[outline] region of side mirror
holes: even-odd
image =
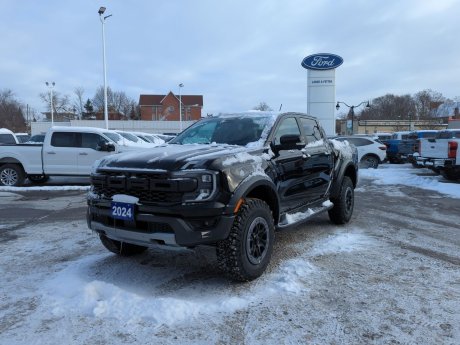
[[[291,150],[299,148],[299,146],[303,145],[301,140],[300,135],[287,134],[280,137],[280,144],[276,145],[275,148],[276,151],[285,150]]]
[[[100,142],[98,145],[98,150],[101,151],[111,152],[115,151],[115,147],[113,143],[104,142]]]

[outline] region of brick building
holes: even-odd
[[[170,92],[166,95],[140,95],[139,103],[141,114],[141,120],[160,121],[179,121],[179,111],[180,107],[179,100],[179,96]],[[195,121],[200,119],[203,105],[203,95],[181,95],[182,109],[182,121]]]

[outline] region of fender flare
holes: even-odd
[[[272,211],[275,224],[278,223],[279,215],[279,208],[280,202],[276,186],[268,176],[256,175],[247,179],[240,183],[234,192],[227,206],[227,213],[233,213],[238,204],[238,202],[248,196],[256,197],[265,201],[269,206]]]
[[[330,193],[330,197],[333,198],[338,196],[340,192],[340,187],[341,187],[344,176],[348,176],[351,178],[353,185],[354,188],[356,188],[358,181],[358,171],[356,168],[355,164],[351,162],[347,163],[349,164],[343,165],[341,166],[335,177]]]

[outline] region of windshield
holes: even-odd
[[[119,142],[122,139],[120,135],[116,133],[112,132],[104,132],[103,134],[106,136],[115,143]]]
[[[233,117],[225,117],[225,116],[207,119],[199,122],[190,127],[169,142],[172,144],[205,144],[214,143],[245,146],[250,143],[256,142],[260,140],[263,131],[269,121],[270,117],[253,115],[255,116]]]
[[[129,140],[133,142],[137,142],[140,140],[137,137],[129,133],[125,132],[118,132],[120,135]]]

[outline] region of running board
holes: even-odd
[[[300,211],[295,213],[289,213],[282,215],[280,221],[277,226],[277,229],[284,229],[304,222],[314,216],[322,212],[329,210],[335,206],[331,203],[317,207],[308,208],[304,211]]]

